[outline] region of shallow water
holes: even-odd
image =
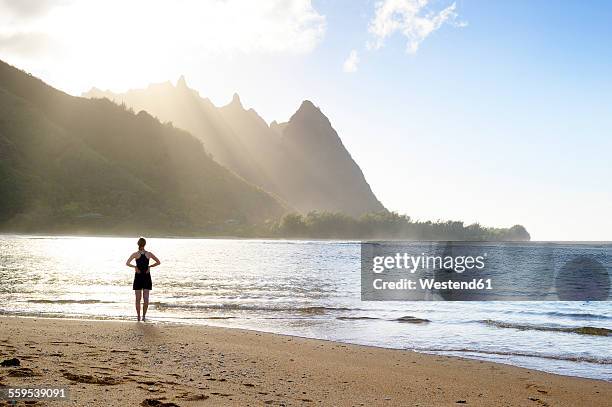
[[[461,356],[512,364],[561,374],[612,380],[612,302],[365,302],[360,300],[360,244],[351,242],[230,240],[217,239],[151,239],[147,248],[162,260],[162,266],[151,270],[154,284],[148,318],[153,321],[166,321],[234,327],[354,343]],[[134,248],[134,239],[102,237],[5,236],[0,236],[0,312],[5,314],[124,319],[133,318],[132,270],[123,265]]]

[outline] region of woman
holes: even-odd
[[[133,289],[135,293],[135,303],[138,321],[140,321],[140,307],[141,297],[144,297],[142,321],[145,321],[146,313],[148,308],[149,298],[149,292],[152,288],[152,282],[150,272],[150,268],[155,267],[161,264],[158,258],[153,253],[145,251],[146,240],[142,237],[138,241],[138,251],[132,254],[127,261],[126,265],[135,269],[135,272],[133,284]],[[150,265],[149,262],[150,259],[154,259],[155,263]],[[134,266],[130,261],[135,260],[136,264]]]

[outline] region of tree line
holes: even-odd
[[[418,240],[458,240],[481,241],[530,241],[530,235],[522,225],[515,225],[509,228],[499,228],[485,227],[477,223],[466,225],[461,221],[413,221],[409,216],[387,211],[366,214],[358,218],[351,217],[341,213],[320,212],[314,211],[304,215],[293,213],[287,214],[277,223],[272,226],[271,234],[278,237],[299,238],[348,239],[395,239]]]

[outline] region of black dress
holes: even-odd
[[[139,272],[135,272],[133,284],[133,290],[140,290],[144,289],[151,290],[152,288],[152,283],[151,276],[149,270],[149,260],[146,255],[144,251],[140,253],[140,257],[136,261],[136,267]]]

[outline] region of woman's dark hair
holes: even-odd
[[[137,243],[139,248],[144,248],[146,244],[146,239],[142,237],[139,238]]]

